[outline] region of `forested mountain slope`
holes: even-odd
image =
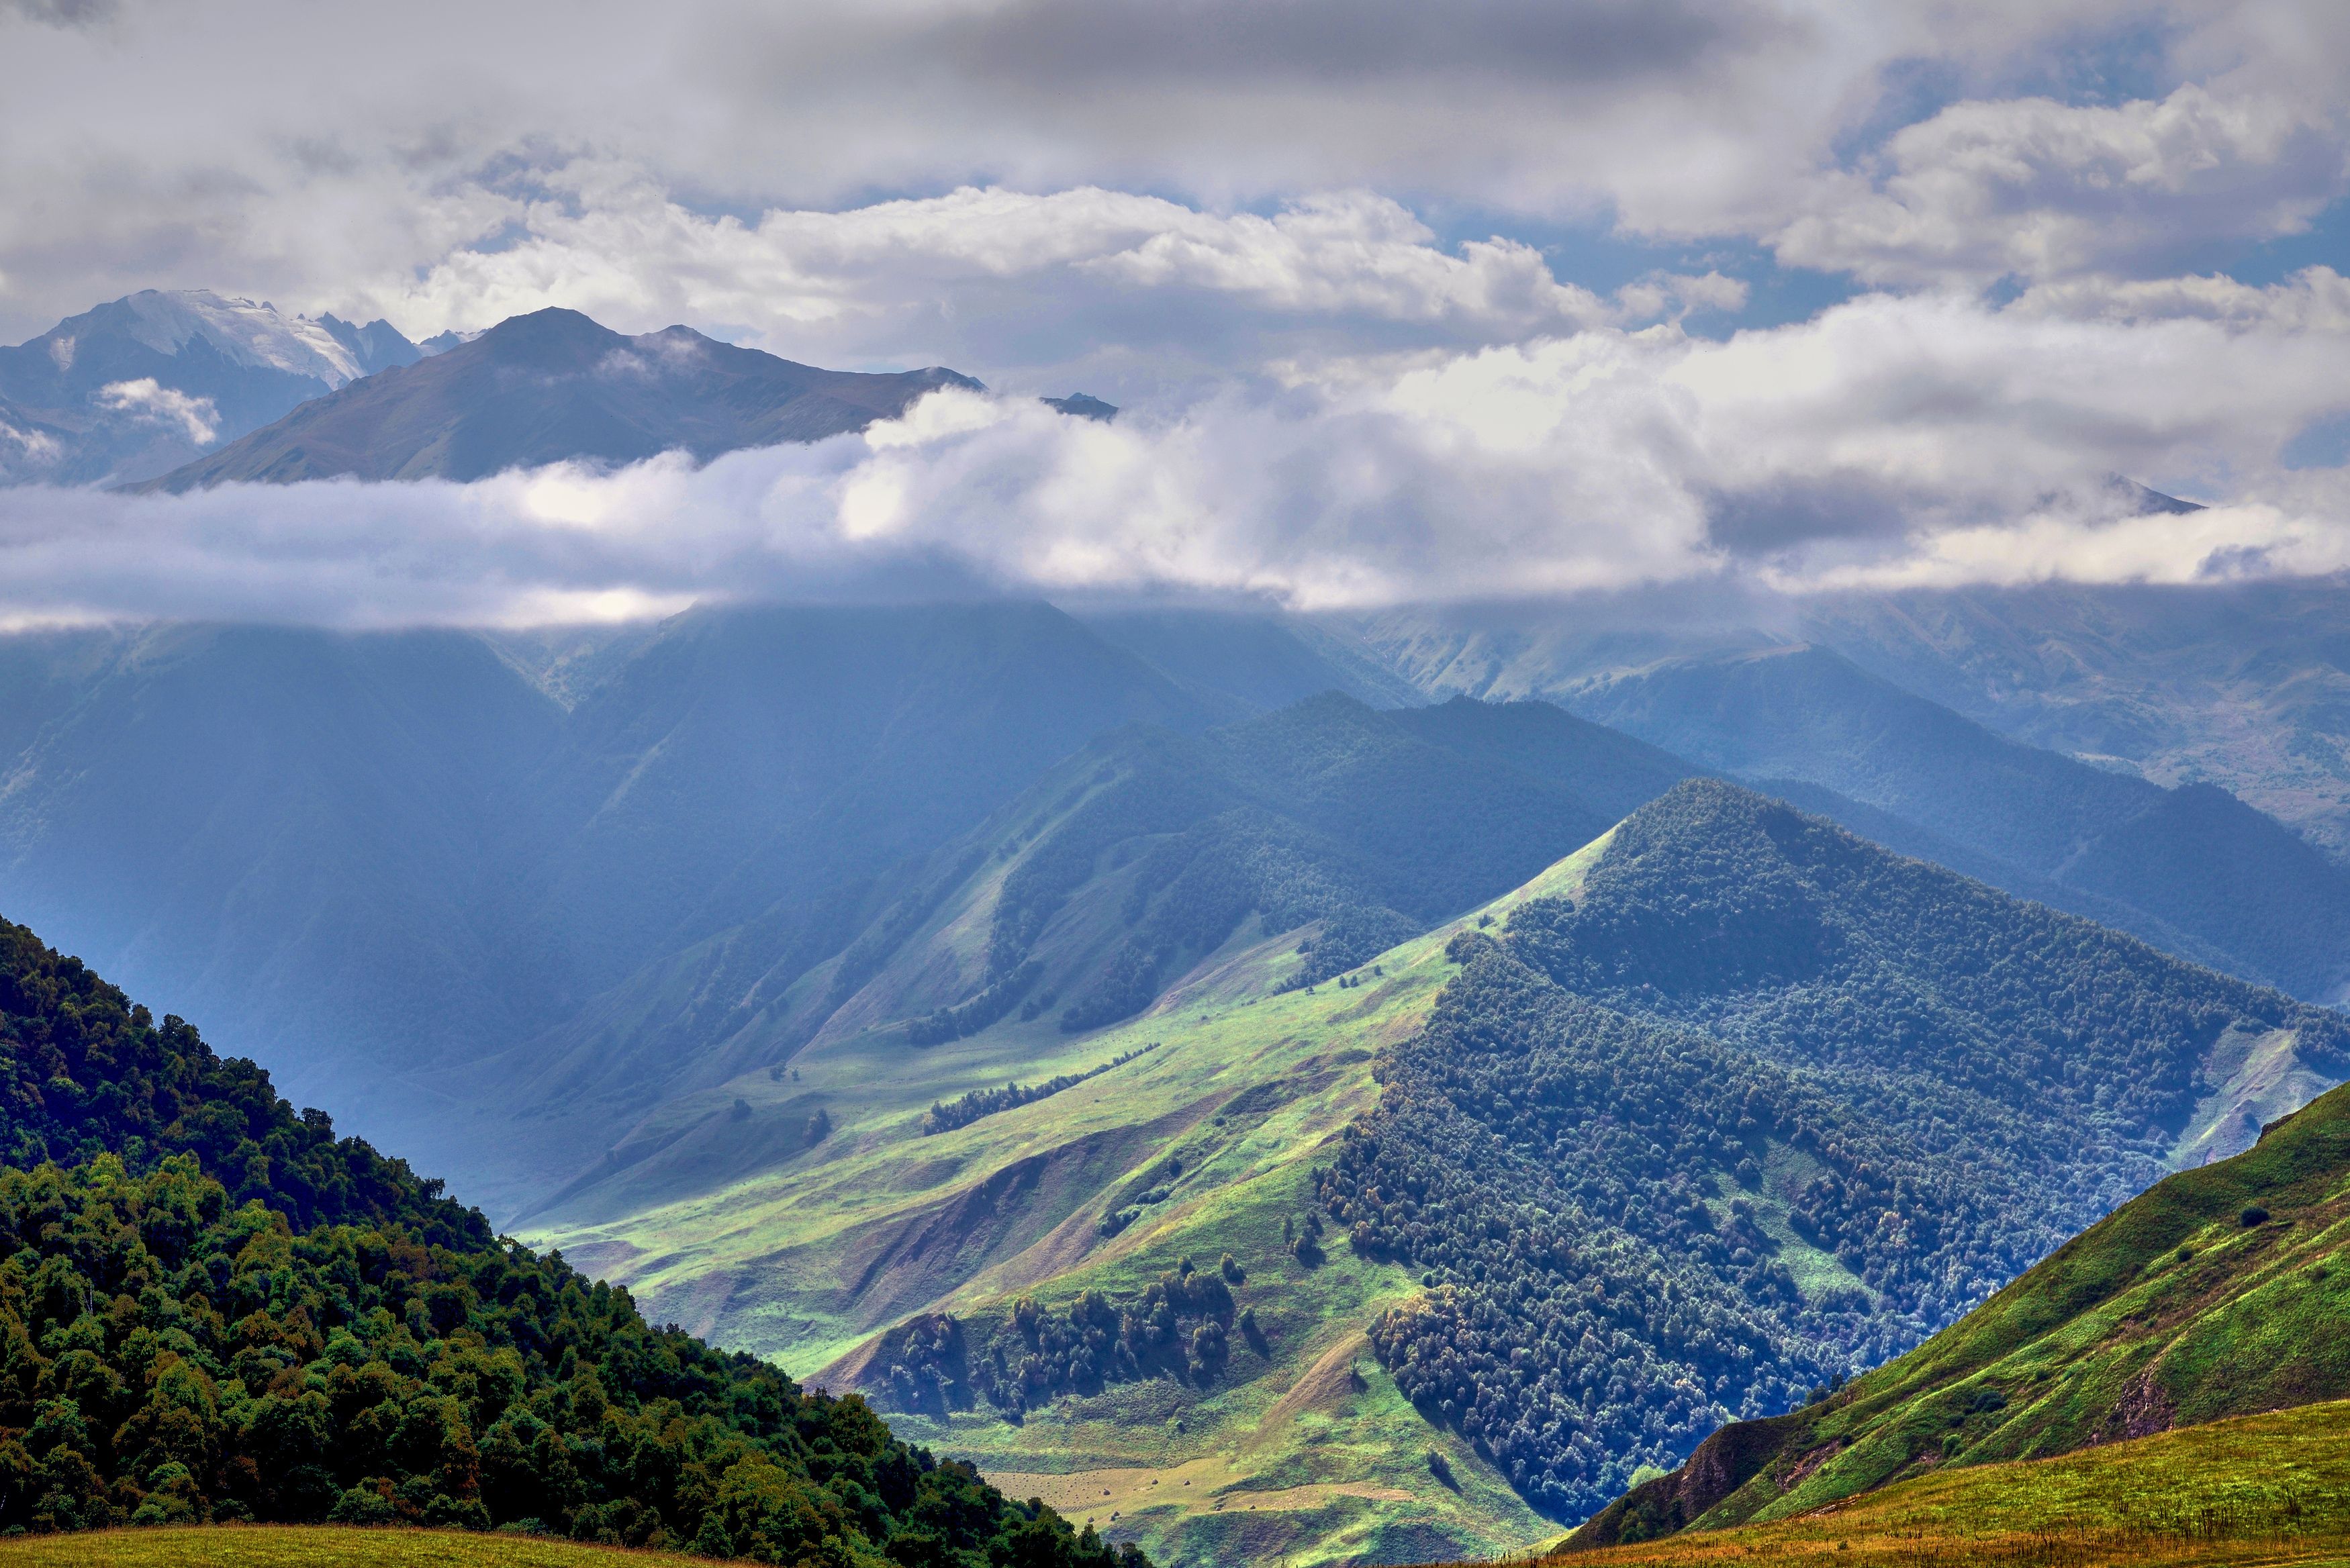
[[[2076,1237],[1978,1309],[1909,1355],[1792,1414],[1716,1432],[1680,1470],[1632,1490],[1575,1533],[1579,1548],[1789,1517],[1937,1469],[2044,1457],[2228,1417],[2350,1397],[2350,1086],[2334,1090],[2269,1129],[2252,1152],[2167,1179]]]
[[[2350,1031],[2334,1015],[2173,960],[2122,937],[1865,844],[1817,819],[1721,783],[1691,781],[1630,817],[1573,899],[1536,900],[1516,912],[1501,941],[1470,934],[1455,946],[1465,965],[1419,1034],[1392,1052],[1381,1106],[1355,1128],[1318,1190],[1358,1248],[1423,1272],[1429,1293],[1380,1320],[1371,1342],[1416,1402],[1478,1443],[1530,1498],[1570,1519],[1606,1501],[1637,1464],[1674,1461],[1724,1416],[1772,1414],[1816,1384],[1912,1346],[2164,1170],[2166,1156],[2210,1114],[2210,1065],[2247,1037],[2280,1042],[2327,1082],[2350,1073]]]
[[[77,960],[47,948],[29,929],[0,919],[0,1157],[9,1168],[79,1167],[110,1155],[136,1173],[185,1155],[228,1181],[234,1202],[264,1204],[298,1228],[338,1223],[392,1224],[435,1243],[478,1247],[490,1241],[491,1231],[477,1212],[442,1196],[442,1183],[416,1179],[403,1161],[385,1158],[361,1140],[334,1137],[330,1119],[317,1111],[296,1116],[250,1059],[220,1059],[186,1022],[169,1015],[160,1023]]]
[[[2160,945],[2311,1000],[2334,1001],[2350,981],[2350,870],[2280,824],[2210,784],[2169,789],[2005,739],[1944,708],[1876,679],[1825,648],[1795,647],[1728,657],[1675,660],[1586,683],[1571,700],[1575,711],[1770,790],[1789,780],[1833,790],[1961,848],[1968,874],[2132,930]],[[1835,803],[1817,796],[1804,803],[1837,815]],[[1856,819],[1846,825],[1866,834],[1877,823]]]
[[[1244,928],[1252,939],[1291,931],[1305,959],[1294,984],[1328,980],[1436,922],[1517,886],[1688,773],[1678,760],[1544,704],[1495,705],[1466,701],[1384,713],[1334,693],[1198,736],[1141,726],[1107,736],[1064,763],[975,831],[899,879],[870,924],[805,972],[758,972],[775,940],[750,927],[705,944],[614,1005],[591,1047],[564,1059],[564,1072],[610,1075],[626,1069],[670,1092],[577,1187],[536,1215],[608,1216],[680,1199],[797,1154],[796,1143],[764,1144],[730,1121],[728,1079],[817,1042],[868,1035],[930,1047],[992,1029],[1024,1030],[1044,1043],[1131,1019]],[[676,1018],[719,1043],[691,1077],[667,1054]],[[732,1000],[724,1020],[708,1023],[679,1000],[716,994]]]
[[[862,1405],[806,1394],[778,1371],[644,1322],[626,1294],[491,1235],[483,1219],[309,1111],[297,1117],[250,1061],[221,1061],[183,1022],[152,1016],[18,926],[0,923],[0,1056],[12,1071],[0,1203],[0,1526],[13,1531],[249,1519],[523,1526],[587,1539],[781,1560],[1111,1568],[1119,1555],[1045,1510],[1014,1506],[971,1472],[901,1445]]]
[[[1035,1477],[1046,1497],[1113,1512],[1170,1554],[1433,1555],[1509,1550],[1606,1503],[1641,1465],[1672,1465],[1721,1420],[1801,1405],[1809,1390],[1914,1345],[2168,1168],[2238,1137],[2251,1062],[2309,1092],[2350,1068],[2335,1015],[2172,959],[2127,938],[1896,856],[1731,784],[1692,780],[1509,896],[1305,990],[1312,953],[1254,919],[1139,1016],[1099,1032],[1066,1036],[1047,1013],[924,1044],[884,1027],[823,1034],[793,1061],[795,1076],[743,1074],[648,1143],[635,1177],[581,1192],[538,1233],[730,1341],[832,1361],[826,1383],[868,1388],[905,1431]],[[1541,709],[1460,704],[1488,735]],[[984,918],[932,950],[983,954]],[[672,1200],[646,1207],[671,1158]],[[1390,717],[1441,724],[1446,709]]]

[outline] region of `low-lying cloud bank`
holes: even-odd
[[[256,618],[343,625],[552,622],[653,614],[701,599],[1011,589],[1058,594],[1175,590],[1251,597],[1306,609],[1579,592],[1729,578],[1776,590],[2052,578],[2181,582],[2350,567],[2350,479],[2341,468],[2286,471],[2279,454],[2304,429],[2350,410],[2344,279],[2321,268],[2275,289],[2231,295],[2221,310],[2144,317],[2127,297],[2099,312],[1936,295],[1866,296],[1797,325],[1707,342],[1670,327],[1596,327],[1475,351],[1320,362],[1294,379],[1238,380],[1178,411],[1137,410],[1112,426],[1061,416],[1032,400],[944,391],[861,436],[734,454],[701,467],[671,456],[606,474],[563,467],[466,483],[244,485],[174,498],[36,489],[0,493],[0,622],[15,625],[108,618]],[[2148,513],[2114,474],[2231,503],[2186,514]]]

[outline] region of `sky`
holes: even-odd
[[[944,393],[860,438],[613,473],[558,472],[455,485],[238,487],[174,501],[33,489],[0,493],[0,624],[109,616],[254,616],[361,626],[650,614],[702,598],[964,584],[1023,591],[1233,596],[1307,610],[1731,581],[1779,593],[2052,578],[2186,582],[2350,568],[2350,8],[2332,1],[1918,0],[1006,0],[321,6],[282,0],[0,0],[0,341],[140,287],[205,287],[429,334],[562,304],[631,333],[672,324],[842,369],[951,365],[993,394]],[[1032,396],[1084,390],[1123,407],[1108,428],[1039,410]],[[2116,475],[2210,505],[2144,515]]]

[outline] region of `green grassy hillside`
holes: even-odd
[[[699,1568],[711,1559],[677,1553],[598,1545],[540,1536],[390,1527],[252,1525],[143,1528],[0,1541],[0,1568]]]
[[[1594,1543],[1798,1516],[1910,1477],[1995,1461],[2053,1455],[2231,1416],[2350,1397],[2350,1085],[2334,1090],[2272,1127],[2250,1154],[2168,1179],[2069,1242],[1962,1321],[1907,1356],[1856,1380],[1827,1400],[1775,1420],[1731,1427],[1709,1438],[1682,1470],[1635,1490],[1578,1532],[1577,1542]]]
[[[1822,1568],[1960,1568],[1995,1563],[2061,1568],[2171,1568],[2350,1563],[2350,1405],[2334,1403],[2220,1421],[2041,1460],[1943,1468],[1843,1502],[1809,1510],[1773,1522],[1595,1549],[1552,1561],[1623,1568],[1687,1568],[1730,1563],[1816,1563]]]
[[[616,1218],[547,1227],[536,1234],[672,1317],[813,1375],[818,1384],[869,1387],[906,1435],[975,1461],[1014,1493],[1034,1494],[1178,1561],[1289,1556],[1300,1563],[1501,1552],[1531,1545],[1549,1529],[1458,1438],[1431,1431],[1399,1396],[1362,1338],[1367,1324],[1419,1288],[1407,1270],[1358,1257],[1334,1236],[1302,1260],[1284,1241],[1315,1216],[1312,1164],[1327,1138],[1375,1103],[1374,1055],[1417,1032],[1453,969],[1443,950],[1457,931],[1502,922],[1525,899],[1570,891],[1606,846],[1602,838],[1489,907],[1380,956],[1356,983],[1289,988],[1302,963],[1295,935],[1268,940],[1248,928],[1149,1012],[1127,1024],[1072,1040],[1044,1017],[927,1048],[864,1034],[817,1043],[780,1082],[754,1073],[733,1087],[761,1101],[743,1127],[827,1110],[833,1128],[824,1143],[723,1190]],[[1115,1383],[1100,1393],[1044,1389],[1014,1425],[968,1389],[945,1398],[896,1389],[875,1334],[923,1314],[952,1314],[968,1345],[983,1345],[1028,1293],[1057,1314],[1089,1289],[1131,1296],[1183,1262],[1217,1274],[1228,1251],[1243,1277],[1229,1287],[1235,1310],[1252,1313],[1262,1345],[1239,1334],[1206,1386],[1164,1378]],[[980,1089],[1077,1075],[1133,1052],[1130,1060],[1056,1094],[935,1135],[921,1130],[932,1105]],[[1428,1466],[1431,1448],[1445,1456],[1451,1485]]]
[[[620,1217],[712,1191],[801,1155],[818,1093],[805,1075],[840,1046],[869,1053],[874,1071],[934,1096],[1086,1071],[1118,1050],[1065,1052],[1069,1036],[1128,1021],[1201,964],[1265,936],[1298,929],[1305,959],[1282,981],[1322,980],[1371,961],[1393,943],[1523,883],[1688,773],[1677,760],[1544,704],[1453,704],[1383,713],[1334,693],[1196,738],[1139,725],[1105,738],[1058,765],[974,833],[897,875],[894,894],[813,968],[757,970],[775,936],[750,927],[713,937],[606,1000],[548,1074],[604,1072],[608,1059],[659,1057],[671,1042],[691,1063],[595,1167],[518,1220],[536,1227]],[[786,1058],[801,1080],[761,1076]]]

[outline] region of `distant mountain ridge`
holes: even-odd
[[[1837,601],[1813,608],[1819,641],[1707,618],[1678,627],[1655,618],[1619,624],[1563,613],[1393,611],[1329,628],[1424,695],[1538,696],[1822,814],[1877,842],[2140,936],[2180,956],[2329,1004],[2350,995],[2350,865],[2272,815],[2322,794],[2270,788],[2250,804],[2201,775],[2255,781],[2283,753],[2303,775],[2335,768],[2341,680],[2297,671],[2270,696],[2305,733],[2292,747],[2263,738],[2230,769],[2198,767],[2166,786],[2110,756],[2092,762],[1983,727],[2001,704],[1974,701],[1953,711],[1964,682],[1918,646],[1929,623],[1958,645],[1986,623],[2000,626],[1995,687],[2020,708],[2033,705],[2033,661],[2071,672],[2048,712],[2070,713],[2076,735],[2111,719],[2123,638],[2141,650],[2161,642],[2163,624],[2181,625],[2187,659],[2209,668],[2261,622],[2246,595],[2214,588],[2212,602],[2046,591]],[[2316,660],[2350,637],[2321,638],[2328,596],[2310,591],[2267,632],[2279,669]],[[2229,698],[2197,697],[2206,732],[2252,716],[2243,701],[2270,657],[2233,671]],[[2062,640],[2033,652],[2034,616],[2058,624]],[[2107,729],[2095,751],[2140,749]],[[2105,685],[2103,701],[2069,707],[2075,691]],[[2155,647],[2144,662],[2168,672],[2174,657]]]
[[[2350,868],[2223,790],[2204,783],[2170,789],[2012,741],[1863,670],[1827,648],[1796,645],[1751,653],[1673,659],[1584,684],[1571,701],[1575,711],[1822,811],[1877,841],[2136,933],[2186,956],[2317,1002],[2335,1002],[2350,992]]]
[[[0,483],[77,483],[142,480],[284,416],[297,405],[381,370],[415,362],[422,351],[383,320],[358,327],[335,317],[283,316],[270,304],[196,290],[145,290],[75,316],[24,344],[0,349]]]
[[[1816,595],[1795,605],[1730,595],[1696,606],[1686,596],[1557,606],[1412,607],[1330,620],[1333,633],[1357,638],[1376,660],[1429,695],[1541,696],[1574,706],[1580,690],[1671,660],[1750,654],[1803,640],[1828,649],[1881,679],[2012,739],[2165,785],[2213,784],[2342,857],[2350,853],[2350,575],[2185,585],[2064,583]]]
[[[981,389],[981,382],[940,367],[888,375],[825,370],[714,340],[682,326],[627,337],[571,309],[549,308],[515,317],[398,370],[344,387],[219,450],[136,488],[175,493],[232,482],[286,483],[341,477],[375,481],[482,478],[509,469],[571,461],[622,464],[677,450],[704,461],[733,450],[845,434],[900,414],[918,398],[944,387]]]
[[[2215,783],[2341,855],[2350,855],[2350,576],[2339,575],[2190,586],[2046,584],[1999,590],[1976,588],[1823,597],[1807,607],[1803,631],[1871,671],[2025,742],[2126,767],[2157,783]]]

